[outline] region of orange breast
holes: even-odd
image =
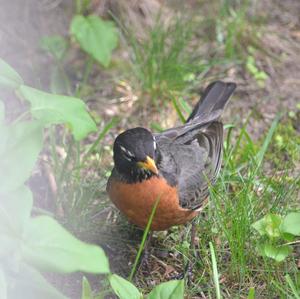
[[[175,225],[183,224],[195,217],[199,213],[197,212],[182,208],[179,204],[177,189],[168,185],[164,178],[153,177],[142,182],[129,184],[115,180],[114,178],[110,178],[107,190],[110,198],[120,211],[124,213],[132,223],[142,228],[146,226],[154,204],[159,197],[159,201],[152,223],[151,228],[153,230],[165,230]]]

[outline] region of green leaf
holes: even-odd
[[[112,50],[117,47],[118,40],[118,36],[115,24],[109,21],[104,21],[100,18],[98,16],[92,15],[85,17],[81,15],[76,15],[78,16],[73,17],[70,30],[72,35],[74,36],[79,43],[82,49],[92,56],[96,61],[100,62],[103,66],[108,67],[109,63],[110,63]]]
[[[0,126],[2,125],[5,119],[5,106],[3,102],[1,100],[0,103]]]
[[[5,274],[3,270],[1,269],[1,265],[0,267],[0,298],[2,299],[6,299],[7,297],[7,284]]]
[[[8,235],[19,235],[21,239],[24,224],[29,220],[33,203],[32,192],[27,186],[23,185],[17,189],[6,194],[0,194],[1,201],[0,202],[0,234],[6,233]],[[0,250],[1,253],[1,247]]]
[[[147,299],[183,299],[184,297],[184,280],[173,280],[163,283],[162,283],[157,286],[151,291],[147,297]]]
[[[262,255],[271,258],[279,262],[283,261],[292,251],[292,249],[290,246],[286,245],[281,246],[277,246],[270,244],[263,244],[260,249],[261,256]]]
[[[92,290],[90,285],[87,279],[83,275],[82,282],[82,292],[81,299],[93,299]]]
[[[23,81],[20,75],[8,64],[3,60],[0,57],[0,87],[1,85],[9,88],[16,89],[22,84],[23,84]]]
[[[18,251],[22,240],[23,227],[29,219],[31,210],[33,203],[32,194],[27,186],[24,185],[16,190],[9,192],[9,194],[0,194],[1,201],[0,202],[0,258],[7,259],[8,257],[10,261],[13,259],[19,260],[19,255]]]
[[[22,255],[27,262],[41,270],[52,271],[66,273],[81,271],[92,273],[110,273],[108,260],[103,250],[99,247],[95,245],[85,243],[77,239],[72,235],[55,220],[48,216],[39,216],[30,220],[25,228],[24,237],[24,244],[22,248]]]
[[[115,274],[113,274],[109,276],[109,281],[112,288],[117,296],[121,299],[141,299],[142,297],[141,293],[139,291],[134,285],[127,280]]]
[[[297,237],[292,234],[287,233],[283,232],[281,232],[281,237],[288,242],[293,242],[296,238]]]
[[[40,42],[41,48],[52,55],[54,57],[59,61],[63,58],[66,52],[68,44],[67,43],[66,39],[61,36],[56,35],[54,36],[47,36],[42,38]]]
[[[42,132],[42,126],[40,122],[33,121],[18,123],[16,125],[0,127],[0,193],[5,194],[20,187],[30,176],[32,170],[36,162],[38,155],[42,148],[43,135]]]
[[[52,286],[38,271],[26,264],[21,264],[18,273],[10,273],[10,277],[7,277],[8,284],[10,287],[8,290],[8,298],[19,299],[29,298],[32,299],[68,299]]]
[[[299,236],[300,234],[300,212],[294,212],[287,214],[283,220],[280,228],[282,232],[291,234],[295,236]]]
[[[98,131],[95,123],[87,111],[84,102],[78,98],[60,95],[51,94],[23,85],[20,88],[20,92],[23,97],[31,103],[31,114],[37,119],[41,120],[45,124],[59,124],[66,123],[71,129],[76,140],[80,140],[86,137],[88,133]]]
[[[252,224],[252,227],[256,229],[259,233],[261,236],[266,235],[271,238],[277,238],[281,236],[280,226],[282,221],[282,219],[279,215],[273,214],[267,214],[267,215],[263,217],[263,218]]]

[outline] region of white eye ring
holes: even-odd
[[[126,154],[125,158],[127,158],[127,156],[131,158],[134,158],[135,157],[134,154],[121,145],[120,146],[121,150]]]
[[[153,147],[155,151],[157,147],[156,141],[154,136],[153,139]]]

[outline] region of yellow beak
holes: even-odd
[[[154,160],[148,156],[147,157],[145,162],[138,162],[137,164],[140,168],[144,168],[149,170],[155,174],[157,175],[158,174],[158,170],[157,168]]]

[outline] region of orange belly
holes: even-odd
[[[164,178],[153,177],[142,182],[128,184],[118,181],[113,178],[110,178],[107,189],[110,198],[117,208],[125,214],[131,222],[140,227],[145,228],[156,200],[160,199],[151,226],[151,230],[165,230],[175,225],[183,224],[197,216],[198,212],[182,208],[179,204],[177,189],[168,185]]]

